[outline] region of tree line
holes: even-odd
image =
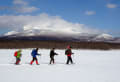
[[[61,49],[65,49],[67,45],[71,45],[73,47],[71,48],[78,49],[101,49],[105,50],[114,49],[120,49],[120,43],[114,43],[100,42],[79,42],[65,41],[36,41],[32,40],[34,41],[22,40],[23,41],[19,40],[21,41],[17,40],[0,40],[0,49],[11,49],[26,48],[44,48],[49,49],[55,47],[53,48]]]

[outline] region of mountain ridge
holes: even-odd
[[[108,34],[103,33],[101,34],[96,34],[80,33],[75,33],[77,34],[73,33],[61,32],[56,31],[44,30],[25,30],[22,32],[12,31],[7,33],[0,37],[0,39],[11,40],[50,40],[65,41],[76,41],[74,42],[78,41],[77,42],[81,41],[94,42],[107,42],[120,43],[120,39],[118,38],[116,38]]]

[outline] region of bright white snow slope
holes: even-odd
[[[49,58],[49,51],[51,50],[41,49],[39,51],[40,54],[41,52],[42,56],[40,57],[38,57],[40,65],[32,65],[32,66],[28,64],[31,60],[32,59],[30,53],[31,53],[31,49],[29,49],[23,50],[22,54],[23,54],[21,62],[21,65],[13,65],[13,64],[15,61],[13,54],[15,50],[1,49],[0,52],[0,82],[120,82],[120,50],[101,51],[97,50],[73,50],[74,53],[73,60],[75,63],[74,65],[65,65],[66,60],[66,56],[64,54],[64,50],[55,50],[60,54],[57,56],[55,56],[56,64],[54,65],[48,65],[50,59]]]

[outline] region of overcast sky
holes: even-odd
[[[77,33],[106,33],[110,34],[114,36],[120,36],[120,0],[1,0],[0,5],[0,34],[2,34],[6,33],[10,31],[21,31],[25,30],[34,29],[42,30],[44,29],[64,32]]]

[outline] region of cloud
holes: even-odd
[[[30,13],[35,11],[39,9],[38,8],[34,6],[29,6],[29,3],[24,1],[25,0],[13,0],[14,7],[15,6],[17,6],[13,9],[17,12],[20,13]]]
[[[29,6],[31,7],[27,6],[25,7],[19,7],[13,8],[17,11],[15,12],[22,13],[30,13],[35,11],[39,9],[33,6]]]
[[[108,9],[109,8],[117,8],[117,5],[116,4],[112,4],[110,3],[106,5]]]
[[[85,14],[88,15],[95,15],[97,13],[94,11],[86,11]]]
[[[7,10],[12,12],[13,14],[13,12],[18,13],[31,13],[38,10],[40,8],[38,8],[34,6],[30,6],[28,2],[26,2],[23,0],[13,0],[13,6],[0,6],[0,10]]]
[[[18,5],[28,5],[28,3],[23,0],[13,0],[13,4]]]
[[[3,21],[0,21],[0,28],[8,29],[9,28],[13,31],[18,31],[33,30],[40,30],[38,31],[47,30],[57,32],[71,33],[75,34],[80,33],[91,33],[89,34],[93,33],[96,34],[100,33],[100,31],[96,29],[93,29],[83,24],[77,23],[75,23],[69,22],[65,20],[58,16],[49,16],[48,14],[44,13],[36,16],[27,15],[25,16],[26,15],[12,16],[0,16],[0,19]]]
[[[12,8],[8,6],[0,6],[0,10],[8,10]]]

